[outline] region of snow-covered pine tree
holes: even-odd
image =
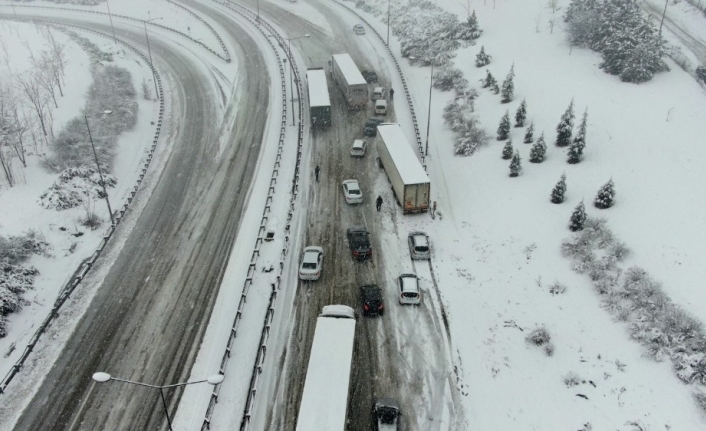
[[[502,96],[501,103],[508,103],[512,100],[514,92],[514,62],[509,72],[504,81],[502,85]]]
[[[510,164],[509,166],[510,172],[509,176],[511,177],[515,177],[519,176],[521,169],[521,160],[520,156],[519,151],[515,150]]]
[[[457,36],[460,40],[471,42],[476,39],[479,38],[483,31],[479,27],[477,17],[474,10],[465,23],[459,23],[459,28]]]
[[[571,215],[570,220],[569,229],[572,231],[578,231],[583,230],[584,226],[587,216],[584,204],[582,200],[576,207]]]
[[[562,116],[559,124],[558,124],[556,129],[557,133],[556,146],[561,147],[568,146],[571,142],[571,138],[572,134],[575,115],[574,114],[574,103],[573,98],[570,104],[565,112]]]
[[[515,127],[524,127],[524,123],[526,119],[527,109],[526,105],[526,101],[527,100],[523,99],[516,112],[515,116],[515,120],[516,122]]]
[[[561,178],[554,187],[551,193],[551,202],[555,204],[560,204],[564,202],[565,198],[566,188],[567,190],[566,181],[566,175],[562,174]]]
[[[486,54],[484,50],[484,46],[481,46],[480,52],[477,54],[476,58],[475,63],[478,68],[483,67],[487,65],[491,62],[492,57],[490,55]]]
[[[605,209],[610,208],[613,204],[615,195],[614,184],[611,178],[611,180],[602,186],[599,190],[594,201],[594,206],[600,209]]]
[[[502,159],[507,160],[511,159],[513,155],[514,149],[511,137],[506,143],[502,151]]]
[[[538,139],[533,145],[530,151],[530,156],[529,161],[533,163],[542,163],[545,159],[547,146],[546,145],[544,137],[544,133],[542,133]]]
[[[585,148],[586,144],[587,120],[587,108],[583,115],[582,120],[579,126],[579,129],[577,134],[574,138],[572,143],[568,151],[568,157],[567,162],[571,164],[575,164],[580,162],[583,156],[583,152]]]
[[[533,142],[534,125],[533,121],[532,121],[527,129],[525,133],[523,142],[528,144]]]
[[[490,87],[493,92],[497,95],[500,91],[500,87],[499,87],[497,82],[493,77],[493,82],[492,82]]]
[[[495,81],[496,83],[495,79],[489,70],[490,69],[486,69],[486,76],[482,81],[482,88],[488,88],[492,86]]]
[[[501,141],[507,139],[509,135],[510,130],[510,126],[509,111],[506,112],[501,119],[499,125],[497,132],[497,140]]]

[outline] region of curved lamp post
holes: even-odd
[[[309,38],[311,34],[306,34],[297,37],[289,38],[283,38],[288,41],[289,46],[290,62],[290,78],[291,100],[292,106],[293,126],[295,125],[294,102],[293,98],[294,94],[292,74],[293,62],[293,56],[291,50],[291,41],[303,38]]]
[[[172,430],[172,426],[167,407],[166,401],[163,393],[163,389],[173,388],[177,387],[206,382],[214,386],[222,383],[224,379],[224,375],[220,374],[213,375],[203,380],[161,386],[132,381],[114,377],[107,373],[103,372],[95,372],[92,377],[93,380],[98,383],[104,383],[112,380],[152,388],[159,389],[160,394],[170,431]]]
[[[159,97],[159,94],[155,76],[154,73],[154,68],[152,59],[150,46],[148,34],[146,24],[152,21],[162,19],[162,17],[156,17],[158,18],[153,18],[146,20],[143,21],[148,51],[150,62],[150,66],[152,70],[153,76],[153,80],[155,87],[155,97]],[[149,15],[149,10],[148,13]]]
[[[430,115],[432,95],[433,81],[434,59],[429,60],[431,65],[430,82],[429,93],[428,118],[427,127],[426,140],[424,156],[426,157],[428,154],[429,135],[430,125]],[[422,59],[412,56],[407,57],[412,60],[420,60]]]

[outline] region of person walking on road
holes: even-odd
[[[376,200],[376,206],[377,212],[380,212],[382,204],[383,204],[383,200],[381,196],[378,196]]]
[[[390,95],[390,99],[393,100],[394,96],[394,89],[391,88],[389,93]]]
[[[315,168],[315,178],[316,182],[319,182],[319,177],[320,169],[318,165]]]

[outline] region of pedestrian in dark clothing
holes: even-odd
[[[381,196],[378,196],[376,200],[376,206],[377,212],[380,212],[381,207],[383,203],[383,200]]]
[[[394,89],[391,88],[390,91],[390,99],[392,100],[394,97]]]
[[[319,182],[319,177],[320,169],[318,165],[315,168],[315,176],[316,182]]]

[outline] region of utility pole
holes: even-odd
[[[668,4],[669,0],[666,0],[662,18],[661,19],[659,30],[659,36],[661,40],[661,33],[663,24],[665,17]]]
[[[389,49],[389,45],[390,27],[390,0],[388,0],[387,22],[387,46]]]
[[[161,19],[161,17],[159,18],[155,18],[144,21],[143,22],[145,33],[147,44],[150,63],[153,75],[153,80],[155,88],[155,97],[159,97],[159,93],[156,81],[155,70],[153,64],[148,34],[146,24],[154,20]]]
[[[433,79],[434,61],[432,58],[431,65],[430,83],[429,96],[428,116],[427,131],[426,137],[425,154],[425,158],[428,154],[429,135],[430,127],[430,117],[431,105],[432,95]]]
[[[115,223],[111,207],[109,201],[107,190],[105,186],[105,182],[102,173],[97,156],[94,144],[92,138],[88,121],[86,115],[84,115],[85,120],[87,128],[89,135],[89,139],[91,144],[101,183],[102,188],[104,192],[106,202],[110,217],[112,226],[115,226]]]
[[[114,40],[114,42],[117,46],[117,43],[114,29],[113,24],[111,11],[109,6],[109,2],[110,1],[106,0],[106,3],[110,20],[111,28]]]

